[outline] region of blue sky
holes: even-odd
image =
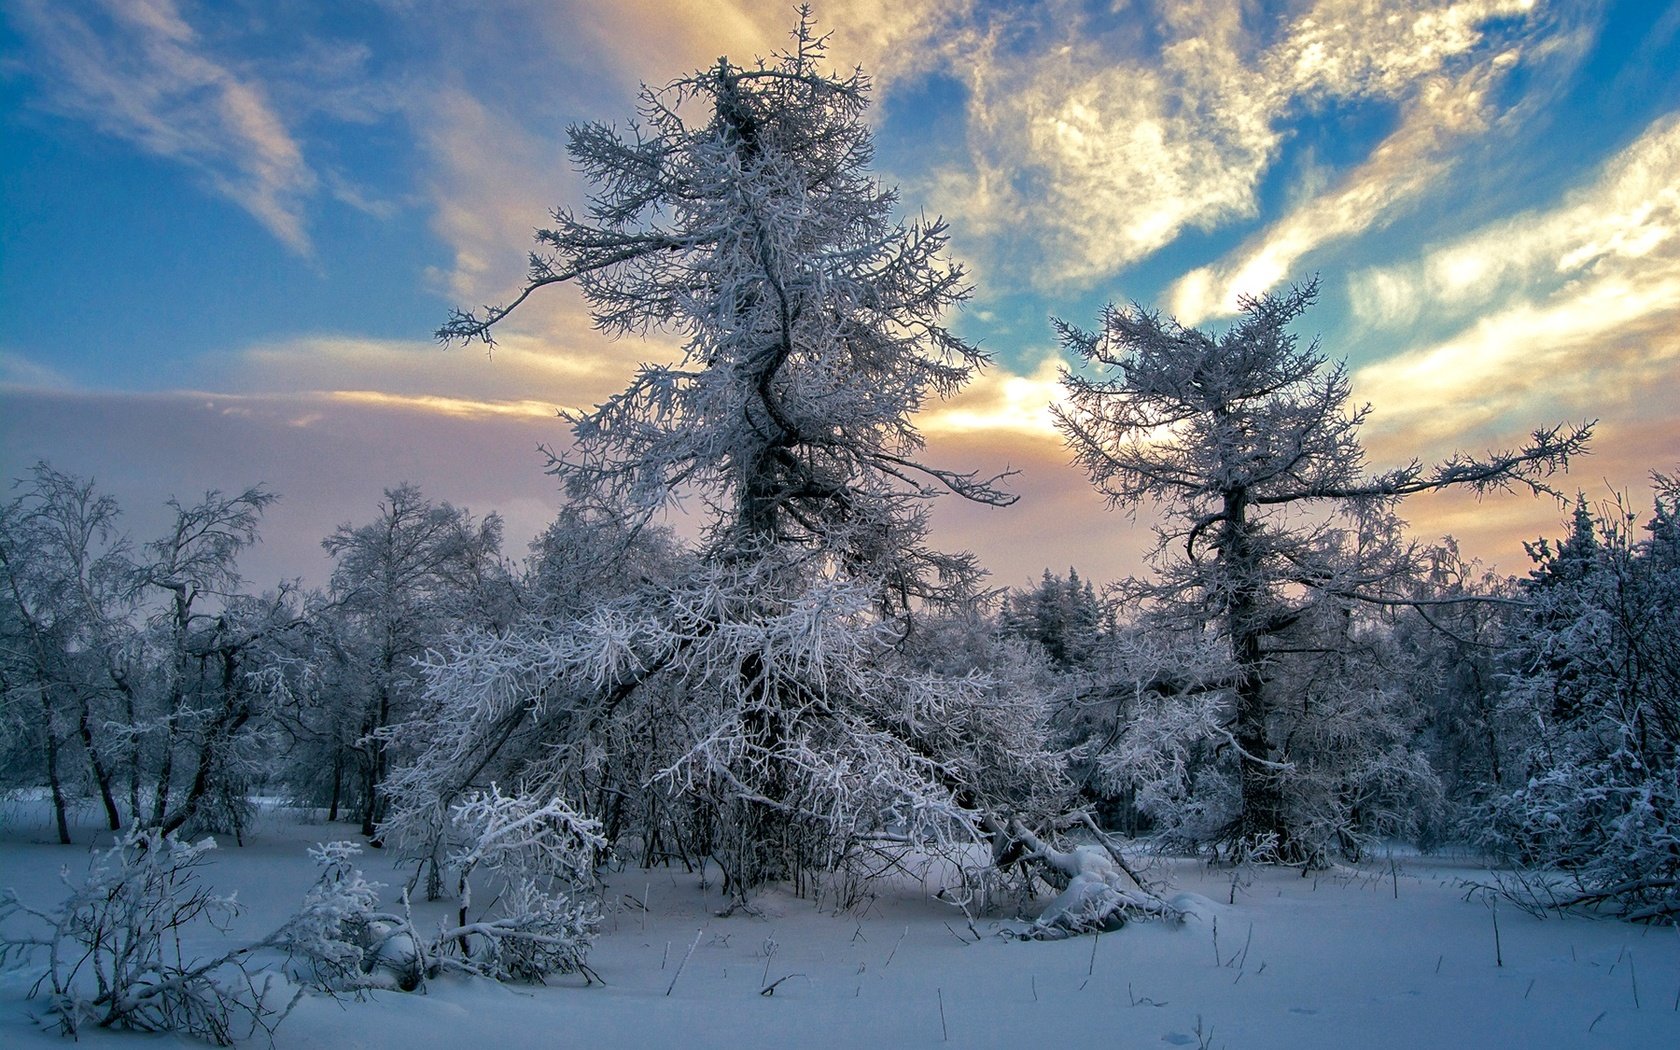
[[[1088,326],[1106,300],[1136,300],[1198,324],[1221,325],[1236,298],[1320,274],[1324,295],[1302,327],[1353,368],[1357,396],[1375,407],[1366,438],[1376,464],[1515,443],[1537,424],[1601,417],[1597,449],[1565,487],[1641,490],[1646,470],[1680,468],[1680,3],[1528,0],[1125,3],[865,0],[817,5],[836,62],[872,73],[879,170],[912,210],[945,216],[976,289],[958,328],[996,356],[996,367],[957,400],[922,417],[934,454],[955,465],[1020,467],[1021,504],[1006,512],[948,506],[936,520],[946,545],[973,547],[1007,584],[1066,563],[1104,579],[1130,572],[1148,538],[1102,508],[1063,455],[1043,408],[1056,393],[1052,315]],[[531,228],[586,192],[564,158],[567,125],[629,117],[638,83],[660,84],[727,54],[741,60],[781,46],[794,17],[787,4],[754,0],[240,2],[7,0],[0,12],[0,463],[12,477],[42,456],[117,491],[142,531],[165,496],[265,481],[282,493],[252,575],[321,575],[319,539],[339,521],[370,516],[382,486],[413,479],[434,496],[509,515],[511,535],[533,533],[556,503],[533,446],[565,439],[554,409],[592,404],[621,387],[638,361],[677,354],[669,341],[607,343],[590,330],[582,302],[563,290],[517,316],[496,355],[438,349],[429,338],[451,305],[502,301],[519,280]],[[1520,570],[1519,537],[1557,531],[1555,506],[1514,498],[1417,502],[1405,512],[1426,537],[1453,531],[1475,553]]]

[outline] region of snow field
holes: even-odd
[[[279,1027],[275,1046],[394,1050],[433,1046],[504,1048],[531,1046],[833,1047],[1044,1046],[1285,1048],[1680,1047],[1680,931],[1579,917],[1538,919],[1507,904],[1498,910],[1497,966],[1493,910],[1465,887],[1488,873],[1465,860],[1413,857],[1303,877],[1291,869],[1234,872],[1185,859],[1160,859],[1151,874],[1171,882],[1170,898],[1189,915],[1183,924],[1135,923],[1111,934],[1048,942],[1010,940],[1000,932],[1024,925],[995,915],[968,923],[959,910],[932,897],[939,875],[891,880],[856,910],[837,914],[774,890],[756,899],[756,914],[716,915],[726,899],[682,869],[628,869],[607,875],[603,930],[589,961],[607,985],[589,987],[572,977],[546,987],[435,980],[423,996],[382,991],[363,1003],[307,994]],[[351,831],[281,815],[269,814],[243,847],[216,851],[204,878],[220,891],[236,889],[245,909],[232,930],[234,936],[266,933],[295,908],[315,874],[304,848]],[[0,882],[36,905],[57,901],[59,868],[85,869],[87,850],[49,845],[50,827],[14,815],[0,834]],[[0,1046],[64,1046],[32,1021],[27,971],[0,980]],[[368,852],[363,866],[394,901],[404,876],[385,853]],[[95,1031],[82,1037],[90,1045],[139,1045],[135,1037]],[[442,915],[449,902],[416,906],[419,916]],[[148,1038],[146,1045],[198,1045],[185,1040]],[[204,930],[206,952],[220,935]]]

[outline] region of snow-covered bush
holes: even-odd
[[[1140,918],[1180,919],[1178,911],[1160,897],[1126,861],[1111,839],[1085,817],[1083,826],[1094,840],[1059,849],[1016,820],[1006,828],[996,828],[999,843],[1008,842],[1005,864],[1019,865],[1051,883],[1059,892],[1028,927],[1016,935],[1032,939],[1051,940],[1112,930]]]
[[[409,991],[444,972],[457,972],[501,980],[536,981],[557,973],[588,973],[586,959],[599,919],[593,869],[595,854],[605,845],[594,822],[580,817],[560,800],[505,795],[495,788],[467,796],[452,809],[451,828],[464,842],[449,858],[460,899],[457,921],[425,936],[414,926],[405,893],[400,913],[380,909],[379,885],[368,881],[354,863],[361,847],[346,841],[330,842],[309,851],[323,869],[299,912],[283,928],[281,945],[291,956],[295,975],[315,987],[334,992],[393,986]],[[483,913],[473,914],[475,879],[491,882],[491,903]]]
[[[524,782],[526,790],[598,800],[602,832],[639,833],[643,860],[720,861],[729,890],[738,894],[766,879],[802,881],[846,868],[852,859],[888,846],[965,847],[986,840],[977,818],[984,804],[1013,807],[1062,788],[1058,762],[1045,746],[1037,702],[979,673],[952,676],[917,666],[901,652],[901,627],[878,616],[873,592],[848,581],[811,577],[809,565],[762,559],[697,567],[681,580],[601,605],[590,618],[562,624],[530,621],[504,636],[472,635],[427,666],[434,713],[417,763],[397,775],[392,830],[416,855],[444,857],[465,839],[446,809],[474,793],[471,776],[504,776]]]
[[[389,937],[392,921],[378,910],[380,884],[369,882],[353,861],[362,851],[357,843],[339,840],[312,847],[307,851],[322,869],[316,883],[307,891],[301,909],[285,926],[283,947],[292,958],[294,974],[304,982],[327,992],[356,991],[381,982],[370,978],[384,940]]]
[[[0,939],[0,962],[44,952],[49,963],[36,988],[45,989],[48,1009],[65,1033],[73,1036],[85,1025],[153,1032],[180,1032],[225,1046],[257,1030],[273,1031],[285,1008],[272,1002],[271,980],[246,967],[252,953],[278,945],[285,939],[278,934],[203,960],[189,954],[182,944],[202,923],[218,927],[239,911],[234,898],[211,893],[196,877],[215,843],[211,838],[190,844],[152,830],[127,833],[116,846],[96,856],[85,879],[78,884],[66,879],[70,893],[54,911],[30,909],[10,893],[0,906],[0,923],[36,921],[35,932],[7,931]]]
[[[474,972],[506,980],[538,980],[555,973],[588,972],[585,959],[599,921],[594,874],[595,857],[607,847],[597,822],[583,817],[559,799],[517,794],[508,797],[493,784],[489,790],[471,793],[454,806],[453,822],[471,836],[451,859],[458,877],[459,925],[439,946],[440,957],[455,948],[459,963]],[[473,877],[482,871],[493,874],[500,884],[490,911],[476,917],[471,913],[474,901]]]

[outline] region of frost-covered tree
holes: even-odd
[[[62,810],[68,794],[86,788],[99,799],[112,831],[125,824],[171,832],[189,825],[239,831],[247,787],[264,773],[251,761],[264,732],[276,668],[304,619],[288,587],[260,598],[244,594],[236,563],[239,552],[256,541],[260,513],[275,497],[258,487],[232,497],[213,491],[191,506],[172,500],[169,532],[136,551],[116,528],[117,504],[87,482],[39,464],[24,494],[0,508],[0,576],[5,602],[0,608],[0,680],[10,709],[27,695],[40,719],[13,719],[8,744],[34,754],[18,766],[34,776],[39,754],[59,818],[61,839],[68,836]]]
[[[983,835],[977,814],[1025,786],[1054,779],[1054,765],[1026,699],[992,692],[982,677],[919,672],[901,649],[916,616],[967,596],[978,574],[970,556],[942,554],[925,544],[927,502],[943,489],[988,504],[1011,500],[990,480],[926,465],[912,414],[930,398],[953,394],[985,359],[946,327],[946,314],[968,294],[959,268],[943,260],[944,224],[894,220],[895,195],[872,177],[866,77],[831,75],[807,12],[788,51],[746,68],[725,60],[659,90],[643,90],[637,123],[626,130],[593,123],[572,130],[570,153],[594,189],[586,212],[557,211],[523,290],[510,306],[454,317],[439,333],[444,340],[480,339],[530,295],[551,284],[577,282],[601,330],[620,336],[670,330],[685,343],[680,362],[641,366],[627,389],[593,411],[572,416],[572,448],[552,465],[584,520],[618,520],[629,532],[686,495],[703,508],[703,541],[690,569],[561,622],[466,640],[432,669],[438,716],[501,727],[508,736],[559,711],[575,759],[521,764],[526,790],[581,783],[584,772],[642,759],[637,792],[646,843],[691,861],[717,858],[736,900],[766,880],[801,878],[847,865],[873,844],[970,841]],[[437,765],[482,775],[481,762],[440,756]],[[428,826],[439,826],[435,781]]]
[[[1076,570],[1070,568],[1066,579],[1045,569],[1039,583],[1031,589],[1012,591],[1005,596],[999,623],[1005,632],[1040,645],[1058,669],[1067,670],[1088,665],[1102,648],[1110,612],[1099,598],[1090,582],[1081,580]]]
[[[495,513],[478,520],[464,509],[432,502],[415,485],[403,484],[386,490],[375,520],[363,525],[342,524],[321,545],[336,560],[330,586],[331,604],[324,612],[337,638],[336,659],[327,662],[331,693],[340,703],[324,707],[323,738],[331,748],[333,809],[347,793],[360,805],[363,835],[374,836],[387,804],[382,789],[390,768],[389,742],[383,731],[412,714],[421,688],[418,659],[450,631],[478,626],[492,630],[504,628],[513,616],[516,601],[512,576],[500,555],[502,522]]]
[[[1507,791],[1526,737],[1521,718],[1501,703],[1503,659],[1513,618],[1520,614],[1521,602],[1513,580],[1464,557],[1452,537],[1423,551],[1422,570],[1416,584],[1418,603],[1394,626],[1394,644],[1401,651],[1396,676],[1425,711],[1419,739],[1442,785],[1443,809],[1438,820],[1423,822],[1421,839],[1425,844],[1462,833],[1465,820],[1493,794]]]
[[[1278,673],[1288,652],[1321,644],[1299,637],[1312,624],[1335,620],[1324,608],[1401,601],[1413,554],[1385,520],[1406,495],[1462,487],[1479,493],[1516,487],[1549,492],[1542,478],[1585,448],[1591,427],[1539,430],[1524,448],[1476,457],[1459,455],[1430,468],[1417,461],[1380,473],[1368,470],[1358,434],[1369,408],[1351,406],[1347,368],[1328,359],[1317,342],[1302,345],[1288,328],[1316,297],[1316,281],[1277,296],[1244,299],[1241,318],[1221,334],[1202,332],[1140,307],[1106,307],[1095,332],[1056,322],[1065,346],[1085,367],[1063,372],[1069,400],[1055,414],[1077,460],[1112,505],[1133,510],[1145,501],[1160,501],[1167,513],[1154,554],[1157,578],[1137,584],[1135,597],[1155,609],[1159,621],[1198,637],[1209,628],[1219,633],[1228,659],[1230,753],[1236,765],[1229,822],[1220,835],[1243,852],[1266,848],[1291,859],[1311,859],[1321,847],[1293,817],[1288,787],[1295,757],[1282,715],[1306,695]]]
[[[44,462],[34,466],[23,493],[0,507],[0,686],[7,718],[8,771],[31,778],[42,776],[50,789],[60,840],[70,842],[66,813],[66,794],[86,776],[99,798],[111,831],[123,825],[117,797],[126,760],[134,786],[133,746],[110,728],[135,722],[133,567],[126,537],[117,530],[118,505],[111,496],[99,494],[91,481],[57,472]],[[131,798],[131,816],[139,810]]]
[[[1548,898],[1548,903],[1605,904],[1634,918],[1674,920],[1680,913],[1680,480],[1656,473],[1654,509],[1641,537],[1632,525],[1638,518],[1619,503],[1597,514],[1578,502],[1569,536],[1559,543],[1537,542],[1529,547],[1537,566],[1521,587],[1528,604],[1513,619],[1505,703],[1528,729],[1527,747],[1484,812],[1484,837],[1523,862],[1567,870],[1575,890]]]
[[[249,777],[259,769],[251,753],[257,731],[263,727],[264,692],[258,681],[268,647],[302,623],[289,587],[258,598],[245,594],[237,563],[240,552],[258,541],[261,514],[278,497],[258,485],[232,496],[213,490],[191,506],[171,498],[172,522],[165,534],[147,544],[132,579],[140,594],[150,599],[147,670],[141,713],[128,727],[140,747],[136,762],[146,767],[151,785],[150,812],[143,824],[167,833],[186,827],[206,826],[240,832]]]

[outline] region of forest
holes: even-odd
[[[1654,463],[1649,492],[1588,496],[1562,473],[1591,449],[1593,425],[1540,420],[1503,450],[1385,466],[1368,464],[1346,365],[1309,335],[1317,280],[1249,298],[1227,328],[1196,328],[1134,302],[1054,325],[1067,359],[1055,417],[1072,458],[1116,512],[1159,515],[1154,551],[1127,579],[1100,582],[1054,565],[1032,586],[1000,588],[970,554],[935,549],[927,512],[934,499],[1010,504],[1010,475],[953,471],[926,460],[916,411],[961,389],[988,360],[949,326],[974,295],[941,221],[899,217],[896,193],[873,177],[866,75],[832,72],[808,14],[785,51],[755,65],[718,64],[641,94],[632,124],[575,126],[568,149],[591,194],[540,232],[525,286],[508,305],[454,312],[437,333],[444,344],[493,343],[497,324],[551,284],[580,288],[598,329],[628,339],[674,332],[682,360],[641,365],[616,397],[565,419],[571,433],[548,466],[565,508],[525,552],[504,549],[503,522],[395,480],[375,507],[320,540],[333,565],[326,586],[258,588],[239,571],[277,494],[263,487],[166,499],[172,525],[156,537],[128,534],[117,502],[89,480],[37,463],[0,503],[0,788],[43,806],[59,844],[110,848],[61,904],[9,895],[0,907],[0,962],[39,970],[44,1009],[62,1029],[176,1030],[224,1044],[283,1018],[259,983],[260,959],[280,955],[297,985],[347,998],[465,975],[517,983],[569,975],[595,981],[589,953],[616,901],[602,890],[607,873],[653,869],[699,876],[720,916],[753,916],[782,896],[845,913],[920,863],[948,873],[937,894],[961,926],[1015,913],[1011,939],[1060,941],[1098,936],[1194,914],[1139,858],[1191,857],[1219,872],[1345,873],[1404,850],[1467,850],[1503,873],[1484,890],[1515,914],[1589,913],[1659,927],[1680,918],[1680,475]],[[218,900],[188,877],[208,862],[207,834],[237,849],[273,804],[318,814],[315,882],[272,935],[184,961],[175,940]],[[1506,576],[1406,530],[1406,498],[1450,489],[1556,501],[1559,533],[1526,544],[1526,572]],[[406,880],[383,898],[362,870],[377,850]],[[408,908],[440,901],[436,929]]]

